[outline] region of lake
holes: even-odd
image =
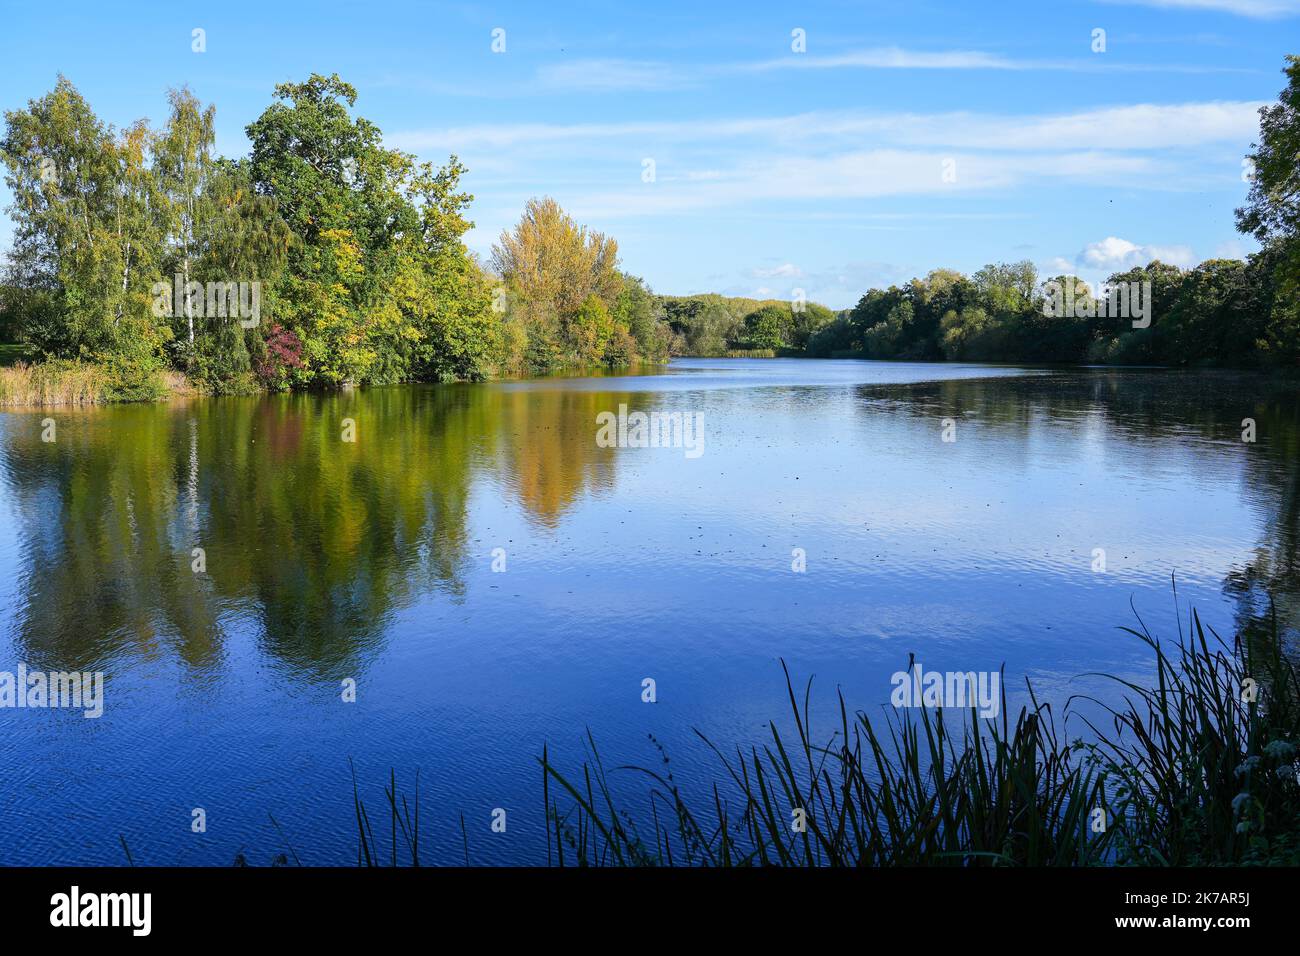
[[[1115,685],[1090,671],[1146,679],[1149,657],[1122,625],[1174,636],[1192,604],[1222,634],[1261,625],[1273,592],[1285,627],[1300,624],[1300,401],[1294,384],[1251,374],[799,360],[685,359],[630,374],[243,398],[0,413],[0,670],[103,672],[103,716],[65,708],[0,708],[0,864],[122,864],[124,838],[137,864],[268,864],[289,843],[303,863],[351,864],[357,854],[350,759],[380,839],[387,842],[383,789],[391,767],[408,796],[420,771],[422,858],[431,863],[486,863],[545,863],[540,754],[577,771],[589,729],[605,763],[662,767],[661,744],[687,797],[708,804],[719,765],[692,728],[726,748],[764,740],[768,720],[788,721],[783,658],[831,733],[837,688],[854,709],[888,709],[893,676],[913,655],[928,670],[998,672],[1017,708],[1028,677],[1041,697],[1060,707],[1073,694],[1116,695]],[[620,409],[699,420],[699,449],[597,443],[597,416]],[[645,780],[625,771],[614,778],[640,794]],[[506,809],[506,832],[491,829],[495,809]]]

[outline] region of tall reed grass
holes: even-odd
[[[35,363],[20,362],[8,367],[0,368],[0,406],[39,406],[96,404],[104,402],[107,398],[110,383],[102,368],[94,364],[70,361]]]
[[[1071,698],[1066,710],[1087,699],[1110,718],[1099,725],[1083,716],[1090,739],[1066,742],[1058,733],[1054,713],[1029,690],[1030,703],[1010,722],[1003,687],[1001,719],[924,710],[916,717],[891,714],[877,722],[860,712],[851,717],[841,694],[837,732],[823,744],[810,735],[809,686],[799,704],[789,672],[785,672],[795,734],[789,740],[772,724],[770,742],[728,755],[714,747],[722,777],[697,804],[689,803],[667,768],[624,767],[648,779],[651,813],[639,823],[617,803],[591,734],[589,759],[577,775],[567,776],[541,755],[548,823],[548,861],[557,865],[1020,866],[1272,864],[1300,864],[1300,686],[1295,665],[1283,650],[1276,619],[1261,640],[1225,642],[1192,611],[1187,634],[1168,644],[1141,629],[1124,628],[1152,651],[1156,672],[1149,688],[1116,677],[1124,702],[1117,707],[1089,698]],[[794,810],[802,810],[804,826],[795,827]]]
[[[33,364],[18,362],[8,367],[0,367],[0,406],[56,406],[101,404],[113,402],[155,401],[163,398],[189,396],[197,393],[194,384],[180,372],[137,365],[128,362],[112,361],[107,364],[69,360],[51,360]]]

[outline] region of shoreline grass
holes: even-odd
[[[45,406],[102,404],[109,399],[109,379],[102,368],[91,363],[75,362],[50,362],[34,364],[21,361],[0,369],[0,406]]]
[[[33,363],[19,361],[7,366],[0,366],[0,408],[12,409],[96,405],[156,401],[191,397],[199,393],[198,387],[182,373],[166,368],[154,370],[112,366],[100,363],[72,360],[51,360]]]
[[[1124,688],[1123,703],[1113,707],[1083,696],[1069,701],[1090,700],[1110,716],[1108,729],[1083,717],[1096,739],[1067,741],[1058,736],[1055,716],[1027,684],[1031,702],[1010,723],[1003,689],[1001,717],[956,719],[939,709],[874,721],[861,711],[851,718],[841,694],[838,732],[824,745],[811,740],[807,688],[801,709],[788,669],[785,674],[796,736],[787,741],[772,723],[770,743],[728,756],[712,745],[727,780],[693,808],[667,771],[625,767],[649,778],[652,812],[644,833],[612,797],[605,768],[588,734],[591,757],[571,779],[542,754],[548,825],[554,832],[553,865],[842,866],[959,865],[1080,866],[1295,865],[1300,862],[1300,773],[1296,761],[1300,729],[1300,689],[1296,666],[1283,653],[1276,620],[1256,647],[1240,638],[1225,642],[1192,611],[1188,633],[1167,644],[1145,629],[1124,628],[1154,654],[1154,686],[1145,687],[1105,674]],[[802,833],[791,826],[795,808],[807,814]]]

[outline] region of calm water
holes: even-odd
[[[475,863],[544,863],[539,752],[577,768],[589,727],[608,765],[659,760],[648,733],[665,746],[684,790],[705,799],[717,766],[690,731],[695,726],[723,745],[755,741],[788,711],[779,657],[801,681],[815,674],[813,700],[829,724],[835,688],[869,712],[888,704],[891,677],[914,651],[927,670],[995,670],[1003,665],[1015,700],[1028,676],[1049,700],[1114,690],[1084,672],[1145,676],[1146,655],[1117,627],[1134,623],[1130,601],[1154,631],[1177,630],[1171,583],[1223,633],[1257,621],[1272,588],[1291,627],[1299,618],[1300,405],[1293,387],[1248,375],[849,362],[684,360],[651,374],[474,385],[378,389],[342,395],[203,400],[166,406],[0,414],[0,667],[105,672],[105,715],[93,720],[67,710],[0,709],[0,863],[118,864],[124,835],[138,864],[229,864],[239,851],[263,865],[282,849],[272,813],[304,863],[349,863],[356,855],[349,757],[377,818],[390,767],[409,784],[419,768],[426,862],[461,862],[461,813]],[[618,407],[703,414],[704,454],[691,460],[679,449],[597,447],[595,416]],[[490,832],[492,810],[507,809],[507,833]],[[207,811],[207,833],[190,832],[194,807]],[[656,680],[658,702],[642,703],[642,678]],[[1240,441],[1245,417],[1257,420],[1258,442]],[[206,573],[190,570],[194,547],[205,549]],[[56,442],[41,441],[44,417],[56,419]],[[791,571],[793,548],[806,552],[806,573]],[[956,422],[956,442],[941,441],[943,418]],[[357,681],[356,703],[341,701],[346,678]],[[343,419],[355,421],[356,442],[341,441]],[[1093,572],[1094,548],[1105,549],[1106,572]],[[500,547],[508,570],[492,571]]]

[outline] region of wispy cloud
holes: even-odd
[[[1173,73],[1200,74],[1256,72],[1251,69],[1205,64],[1135,63],[1120,61],[1110,57],[1066,57],[1015,59],[989,52],[974,50],[921,51],[895,47],[881,47],[826,55],[796,54],[749,62],[716,63],[691,69],[663,61],[592,59],[543,66],[538,69],[536,91],[609,92],[682,90],[698,87],[708,80],[781,71],[845,70],[852,69],[934,71],[1040,71],[1098,73]]]
[[[835,69],[850,68],[928,70],[976,69],[1010,70],[1035,68],[1039,62],[1052,64],[1054,61],[1014,61],[988,52],[966,50],[932,51],[909,50],[897,47],[881,47],[830,55],[800,54],[746,64],[731,64],[719,68],[730,71],[762,71],[784,69]]]
[[[537,79],[542,89],[587,92],[663,91],[685,89],[694,85],[694,81],[679,68],[662,62],[609,59],[587,59],[542,66],[537,70]]]
[[[787,145],[834,140],[905,146],[949,146],[968,149],[1039,150],[1052,147],[1127,150],[1164,149],[1227,141],[1250,140],[1258,130],[1258,114],[1265,101],[1216,101],[1179,104],[1138,104],[1039,116],[1015,116],[967,112],[878,114],[855,112],[818,112],[776,117],[570,124],[490,124],[442,129],[408,130],[386,137],[391,144],[410,150],[457,151],[516,148],[531,145],[580,141],[636,140],[646,144],[693,142],[711,144],[754,136]]]
[[[801,278],[804,274],[803,270],[792,263],[787,262],[773,267],[758,267],[752,270],[752,275],[756,278],[764,279],[779,278]]]
[[[389,137],[393,144],[422,153],[457,152],[475,169],[478,154],[491,161],[492,194],[520,202],[534,191],[552,192],[578,217],[590,220],[663,216],[724,207],[780,211],[780,203],[801,202],[804,217],[814,213],[813,203],[900,196],[931,197],[974,195],[1040,183],[1087,184],[1154,190],[1205,188],[1216,176],[1236,178],[1238,167],[1222,158],[1223,147],[1244,149],[1257,132],[1260,101],[1221,101],[1177,104],[1136,104],[1045,115],[1014,116],[968,112],[875,114],[850,111],[812,113],[787,116],[567,124],[489,124],[441,130],[412,130]],[[544,190],[532,185],[538,171],[563,165],[563,178],[546,177]],[[655,182],[641,181],[644,157],[655,158]]]
[[[1148,6],[1161,8],[1218,11],[1256,19],[1278,19],[1300,15],[1300,0],[1099,0],[1104,3]]]
[[[827,201],[904,196],[954,195],[1009,188],[1034,180],[1132,185],[1142,180],[1153,187],[1168,182],[1171,171],[1167,165],[1145,157],[1088,151],[1042,154],[976,155],[897,150],[869,150],[814,157],[791,156],[741,163],[721,178],[705,182],[671,181],[570,196],[566,205],[579,219],[596,220],[636,216],[661,216],[732,205],[794,201]]]
[[[538,67],[535,86],[527,90],[511,89],[516,93],[577,92],[587,93],[643,91],[656,92],[693,89],[710,80],[788,70],[798,71],[866,69],[873,70],[952,71],[1055,71],[1097,73],[1198,73],[1253,72],[1245,69],[1206,64],[1129,63],[1109,57],[1064,57],[1015,59],[987,51],[971,50],[920,50],[888,46],[821,55],[797,54],[748,62],[723,62],[692,67],[664,61],[605,58],[579,59]],[[1258,0],[1280,4],[1284,0]]]

